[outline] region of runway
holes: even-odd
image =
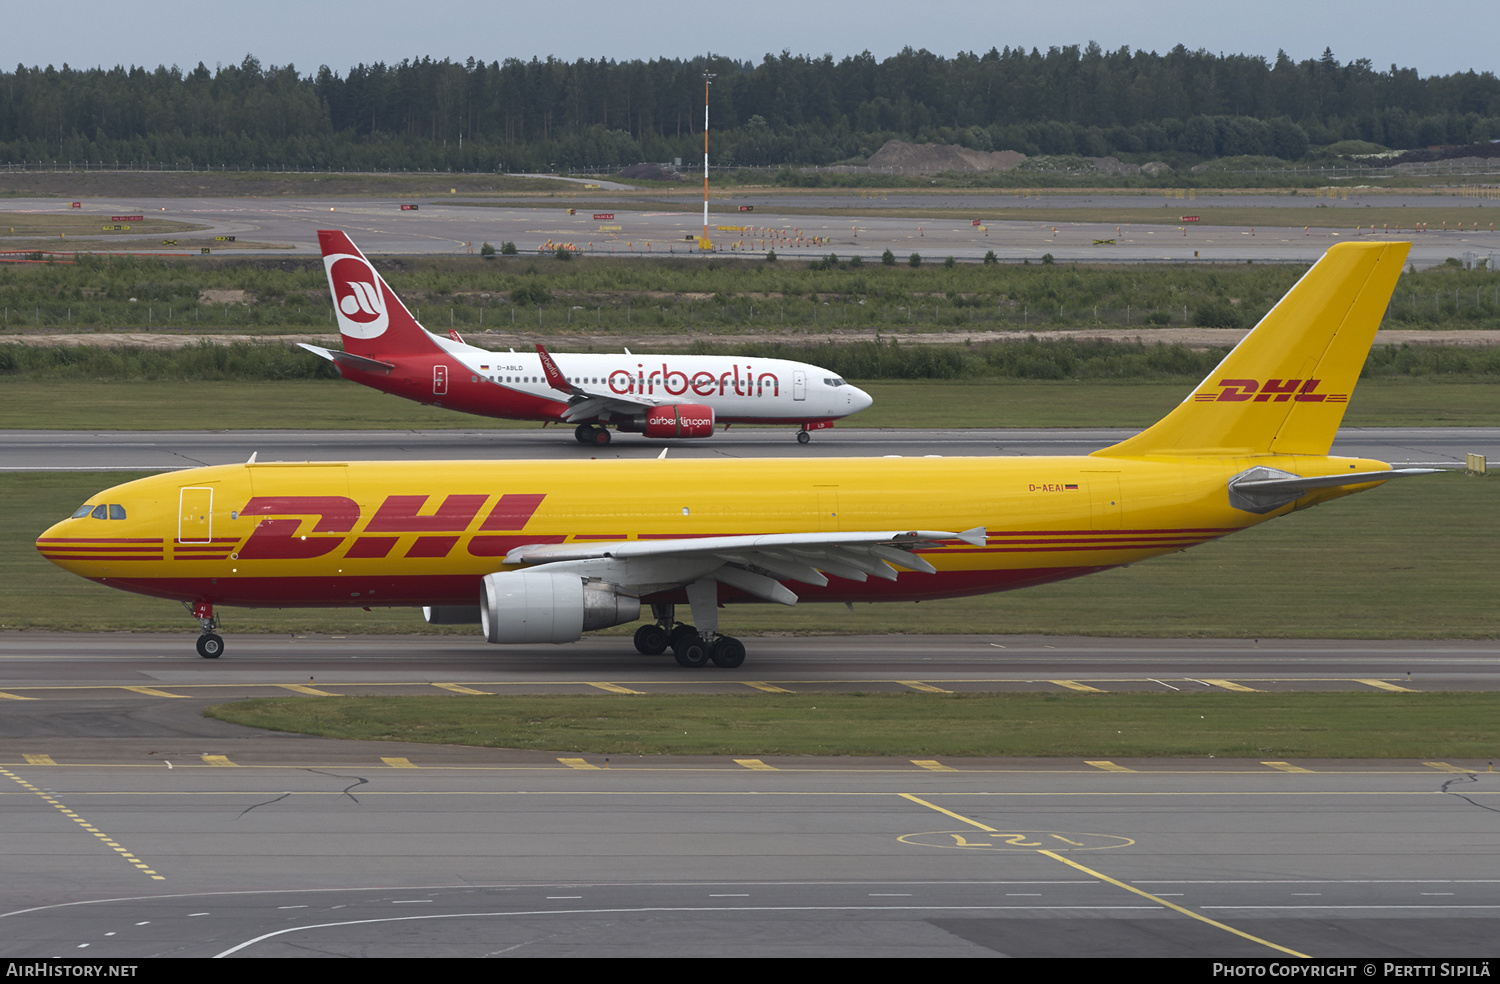
[[[1017,197],[1009,194],[956,193],[937,197],[895,194],[878,197],[745,192],[715,199],[710,232],[718,253],[761,258],[769,248],[784,257],[814,259],[830,254],[876,260],[889,248],[903,264],[913,252],[938,263],[948,256],[975,262],[993,249],[1004,262],[1039,262],[1045,254],[1066,262],[1312,262],[1334,243],[1371,238],[1412,241],[1411,263],[1423,268],[1470,251],[1483,258],[1500,251],[1500,234],[1489,228],[1420,233],[1372,230],[1362,212],[1365,201],[1206,194],[1189,201],[1165,200],[1154,195]],[[6,212],[110,216],[123,211],[204,226],[178,238],[229,255],[318,255],[317,229],[342,228],[369,255],[473,255],[486,243],[514,242],[524,255],[551,243],[569,243],[587,252],[617,256],[698,256],[695,240],[702,231],[701,202],[672,196],[625,199],[603,189],[589,192],[563,192],[554,205],[513,207],[467,196],[423,199],[418,210],[403,210],[413,200],[324,198],[279,199],[88,199],[76,210],[60,199],[13,199],[6,202]],[[1127,208],[1140,212],[1138,221],[1122,223],[992,219],[991,212],[1017,208]],[[1271,227],[1196,226],[1182,218],[1209,207],[1259,207],[1285,209],[1284,223]],[[1490,223],[1480,198],[1382,195],[1367,200],[1382,207],[1473,208],[1473,221]],[[1337,228],[1309,228],[1297,215],[1311,207],[1337,208],[1348,222]],[[109,240],[74,236],[79,248],[108,251]],[[716,211],[746,204],[760,211]],[[234,247],[215,239],[235,236]],[[824,207],[829,214],[804,214]]]
[[[603,449],[578,445],[567,428],[416,431],[95,431],[0,431],[0,471],[165,470],[242,462],[255,453],[258,461],[351,460],[418,460],[618,458],[656,457],[665,451],[673,458],[919,455],[1085,455],[1136,433],[1134,429],[867,429],[844,426],[817,432],[808,446],[794,442],[796,427],[734,427],[707,439],[692,441],[655,441],[623,435]],[[1408,464],[1462,466],[1467,452],[1500,459],[1500,428],[1342,428],[1331,453]]]

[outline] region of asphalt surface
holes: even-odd
[[[1045,689],[1054,690],[1496,689],[1500,650],[1494,643],[1161,641],[1008,637],[762,639],[753,671],[686,670],[620,651],[624,640],[590,640],[574,647],[497,650],[471,639],[237,638],[234,654],[212,664],[192,656],[184,635],[0,634],[0,950],[6,957],[127,961],[150,957],[401,956],[1165,956],[1209,958],[1487,958],[1500,937],[1500,787],[1486,762],[992,759],[640,757],[329,740],[263,733],[201,718],[204,704],[254,694],[591,692],[612,701],[634,692]]]
[[[665,451],[674,458],[917,455],[1083,455],[1117,442],[1137,432],[1132,429],[865,429],[844,426],[817,432],[808,446],[795,443],[796,427],[736,427],[698,441],[655,441],[622,434],[605,449],[579,446],[568,428],[416,431],[155,431],[149,432],[0,430],[0,471],[163,470],[242,462],[255,453],[258,460],[392,460],[609,457],[618,458],[656,457]],[[1463,465],[1466,452],[1500,460],[1500,428],[1343,428],[1338,434],[1332,454],[1377,459],[1399,464]]]
[[[712,212],[709,233],[720,252],[815,258],[831,253],[874,260],[889,248],[904,262],[913,251],[931,261],[948,257],[976,261],[991,249],[1007,262],[1038,261],[1047,253],[1062,261],[1193,262],[1312,262],[1331,245],[1353,239],[1411,239],[1411,263],[1425,268],[1471,251],[1483,258],[1500,251],[1500,234],[1489,228],[1494,218],[1481,199],[1422,196],[1383,196],[1350,200],[1228,195],[1169,201],[1155,195],[1016,197],[1008,194],[939,196],[802,196],[749,193],[714,201],[715,207],[752,204],[761,212]],[[564,196],[553,206],[521,207],[424,199],[417,211],[402,211],[412,200],[284,199],[91,199],[78,210],[58,198],[7,200],[6,212],[98,215],[103,220],[121,212],[200,224],[203,230],[177,235],[195,242],[235,236],[237,245],[212,248],[233,255],[318,255],[317,229],[344,229],[366,254],[472,254],[484,243],[515,242],[524,254],[555,243],[612,255],[695,255],[703,228],[701,206],[678,198],[632,201],[598,213],[588,202],[611,194],[604,190],[583,192],[576,207]],[[1471,208],[1481,230],[1372,233],[1362,213],[1366,202],[1383,207]],[[1139,208],[1140,221],[1126,224],[990,220],[985,214],[997,209],[1091,207]],[[1285,223],[1269,228],[1198,226],[1180,220],[1203,208],[1259,205],[1285,209]],[[1298,212],[1320,206],[1347,212],[1347,224],[1335,229],[1307,229]],[[891,216],[892,209],[973,211],[973,218]],[[774,214],[775,207],[854,210],[859,214]],[[108,251],[109,241],[75,234],[68,247]]]

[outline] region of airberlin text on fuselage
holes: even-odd
[[[764,372],[757,377],[748,363],[743,369],[737,364],[716,377],[713,373],[701,370],[691,374],[670,368],[664,361],[659,370],[653,368],[649,370],[638,364],[636,372],[620,368],[611,372],[608,378],[609,389],[616,394],[654,395],[659,392],[672,396],[680,396],[690,393],[702,397],[725,395],[730,391],[739,396],[763,396],[768,390],[771,396],[779,396],[779,379],[774,373]]]

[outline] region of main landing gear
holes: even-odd
[[[224,640],[214,631],[218,626],[218,621],[213,609],[212,602],[200,600],[191,604],[183,602],[184,607],[199,621],[201,634],[196,643],[198,654],[205,659],[217,659],[224,651]]]
[[[644,655],[660,655],[670,647],[678,664],[686,668],[696,668],[704,666],[711,661],[717,666],[728,669],[738,668],[744,661],[746,653],[744,645],[737,639],[713,632],[703,635],[694,626],[674,621],[674,606],[652,604],[652,612],[658,621],[641,626],[635,634],[634,641],[636,649]]]
[[[575,429],[575,439],[581,444],[599,447],[607,446],[611,442],[612,436],[608,428],[601,424],[579,424]]]

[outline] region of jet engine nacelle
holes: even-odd
[[[539,571],[521,571],[486,575],[482,581],[480,615],[485,637],[489,643],[564,643],[577,641],[584,631],[603,628],[636,620],[640,613],[640,599],[620,592],[618,585],[585,579],[577,575]]]
[[[707,405],[682,404],[654,408],[647,414],[643,432],[647,438],[705,438],[714,435],[715,421],[713,409]]]

